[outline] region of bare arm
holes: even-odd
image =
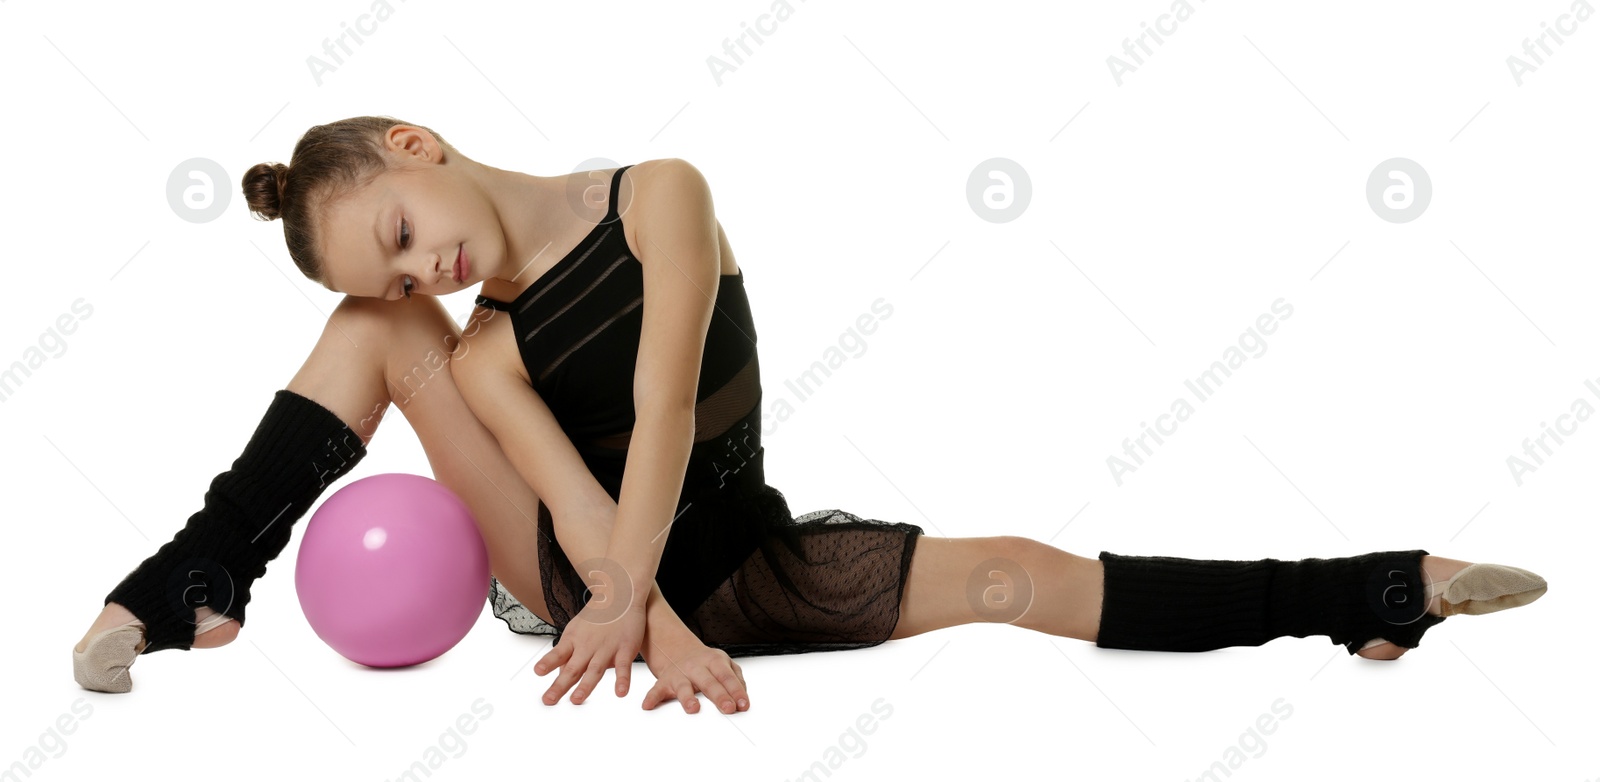
[[[636,167],[634,207],[639,260],[643,268],[644,313],[633,386],[636,419],[620,494],[618,519],[606,553],[641,587],[655,575],[683,486],[693,445],[698,384],[707,333],[718,292],[721,265],[718,227],[708,183],[696,168],[683,159],[671,158]]]
[[[492,433],[515,468],[550,510],[559,546],[574,563],[605,556],[617,515],[617,504],[592,475],[577,450],[537,392],[507,364],[507,355],[520,362],[514,351],[515,343],[496,330],[510,327],[504,320],[492,327],[471,329],[462,336],[466,347],[461,358],[450,361],[452,376],[472,412]],[[647,598],[646,658],[656,641],[692,634],[668,604],[653,578]]]

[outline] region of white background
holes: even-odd
[[[1165,3],[944,6],[797,1],[782,22],[757,2],[502,5],[402,0],[318,85],[306,62],[371,8],[367,3],[65,4],[0,2],[5,187],[0,189],[6,296],[0,366],[49,353],[4,394],[6,692],[0,715],[0,764],[44,753],[37,779],[112,778],[161,765],[172,775],[392,779],[443,743],[436,779],[583,775],[790,779],[831,758],[835,777],[1194,779],[1235,747],[1238,779],[1342,778],[1377,773],[1448,779],[1595,779],[1591,590],[1600,424],[1591,417],[1518,484],[1506,462],[1581,397],[1600,409],[1596,290],[1594,90],[1600,22],[1588,18],[1517,84],[1506,60],[1569,10],[1568,4],[1306,6],[1202,1],[1118,86],[1106,61],[1170,9]],[[1320,636],[1190,655],[1110,650],[1007,626],[969,625],[852,652],[743,659],[754,708],[736,716],[638,708],[652,678],[641,664],[626,700],[603,685],[585,706],[540,704],[547,683],[529,671],[549,640],[513,634],[489,613],[451,653],[413,670],[371,671],[338,657],[307,626],[291,585],[296,539],[256,587],[247,630],[229,647],[142,657],[129,695],[84,692],[70,677],[68,655],[116,581],[181,527],[308,353],[339,297],[297,274],[276,224],[251,219],[236,183],[254,162],[285,161],[308,126],[367,113],[430,125],[474,160],[540,175],[681,156],[706,174],[755,311],[768,406],[787,396],[797,414],[768,430],[767,476],[797,512],[835,507],[949,536],[1025,535],[1091,558],[1101,551],[1235,559],[1329,557],[1396,548],[1527,567],[1550,579],[1550,594],[1519,611],[1446,620],[1397,663],[1355,659]],[[1106,464],[1281,297],[1295,309],[1253,357],[1119,485]],[[1369,173],[1394,156],[1415,160],[1432,178],[1432,202],[1410,223],[1381,220],[1365,196]],[[165,182],[180,162],[197,156],[222,165],[232,201],[219,220],[191,224],[169,205]],[[968,177],[996,156],[1026,170],[1032,195],[1017,219],[991,223],[967,197]],[[894,312],[808,400],[785,388],[882,297]],[[405,417],[389,415],[356,473],[431,472]],[[737,63],[723,43],[756,24],[772,32]],[[46,336],[79,298],[93,307],[72,335]],[[493,709],[472,734],[447,735],[478,698]],[[475,290],[445,301],[463,321]]]

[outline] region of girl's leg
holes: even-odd
[[[491,572],[535,614],[548,621],[540,582],[533,516],[537,496],[514,470],[492,436],[470,412],[453,383],[447,362],[452,348],[460,352],[460,331],[435,296],[396,302],[347,296],[331,315],[317,343],[286,387],[328,408],[369,444],[391,402],[398,403],[424,446],[436,479],[456,492],[472,510],[490,551]],[[80,649],[97,632],[135,619],[128,609],[114,602],[107,604],[76,647]],[[213,648],[234,641],[239,631],[238,621],[230,620],[196,636],[193,648]],[[211,608],[198,606],[195,619],[204,626]]]
[[[1078,556],[1033,539],[1016,536],[949,538],[923,535],[917,542],[901,603],[900,619],[890,639],[903,638],[942,628],[975,622],[1004,622],[1054,635],[1094,642],[1098,636],[1103,584],[1103,564],[1097,559]]]
[[[348,296],[336,310],[310,358],[287,387],[329,407],[368,442],[391,403],[397,406],[419,438],[435,479],[461,497],[471,510],[488,549],[491,573],[535,615],[549,622],[538,567],[537,495],[515,469],[489,430],[474,416],[453,381],[449,362],[466,357],[461,329],[436,296],[421,296],[408,300],[389,301]]]
[[[1004,622],[1046,633],[1093,642],[1097,640],[1104,589],[1104,564],[1097,558],[1081,557],[1025,537],[1009,536],[966,538],[922,537],[917,543],[902,600],[900,619],[890,639],[903,638],[942,628],[975,622]],[[1472,563],[1426,554],[1420,561],[1428,582],[1443,582]],[[1396,659],[1408,649],[1388,642],[1356,652],[1364,658],[1384,660]],[[1437,595],[1426,609],[1433,615],[1440,615]]]

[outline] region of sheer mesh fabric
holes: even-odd
[[[694,609],[676,613],[703,642],[734,657],[848,650],[876,646],[889,638],[898,622],[907,577],[920,526],[863,517],[841,509],[816,510],[797,517],[790,516],[780,491],[767,486],[766,512],[758,517],[769,533],[757,548]],[[558,643],[563,628],[583,607],[582,585],[558,546],[541,550],[540,567],[549,609],[560,627],[540,619],[493,577],[489,597],[492,613],[516,633],[552,636],[552,644]]]
[[[816,510],[788,521],[798,545],[790,548],[788,534],[780,537],[785,546],[765,545],[751,556],[684,621],[708,646],[722,649],[731,656],[771,655],[864,648],[888,639],[898,622],[900,604],[919,529],[910,525],[865,518],[841,509]]]
[[[696,404],[694,442],[699,443],[724,435],[732,426],[747,414],[760,398],[759,367],[753,352],[742,369],[726,384],[716,392]],[[606,449],[625,450],[631,441],[631,431],[592,440],[592,444]]]

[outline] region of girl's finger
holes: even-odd
[[[631,682],[631,670],[633,662],[633,655],[628,655],[624,652],[619,652],[614,661],[616,681],[616,696],[621,697],[627,695]]]
[[[533,668],[536,675],[542,676],[554,669],[563,666],[572,653],[573,649],[572,644],[563,638],[563,642],[558,644],[540,659]]]
[[[734,707],[731,711],[736,711],[743,707],[738,702],[743,701],[748,705],[748,695],[743,681],[732,669],[726,670],[714,669],[712,672],[720,683],[724,687]]]
[[[586,663],[586,653],[576,653],[568,661],[544,697],[545,702],[551,706],[555,703],[577,682]]]
[[[691,684],[686,681],[678,686],[678,698],[683,705],[686,713],[692,714],[697,712],[699,707],[699,702],[695,695],[694,689]]]
[[[592,691],[599,682],[608,666],[607,658],[597,654],[591,658],[579,684],[572,694],[572,703],[581,704]]]
[[[713,705],[725,714],[730,714],[737,711],[737,704],[726,688],[708,668],[696,671],[696,676],[692,677],[698,687],[707,697]]]

